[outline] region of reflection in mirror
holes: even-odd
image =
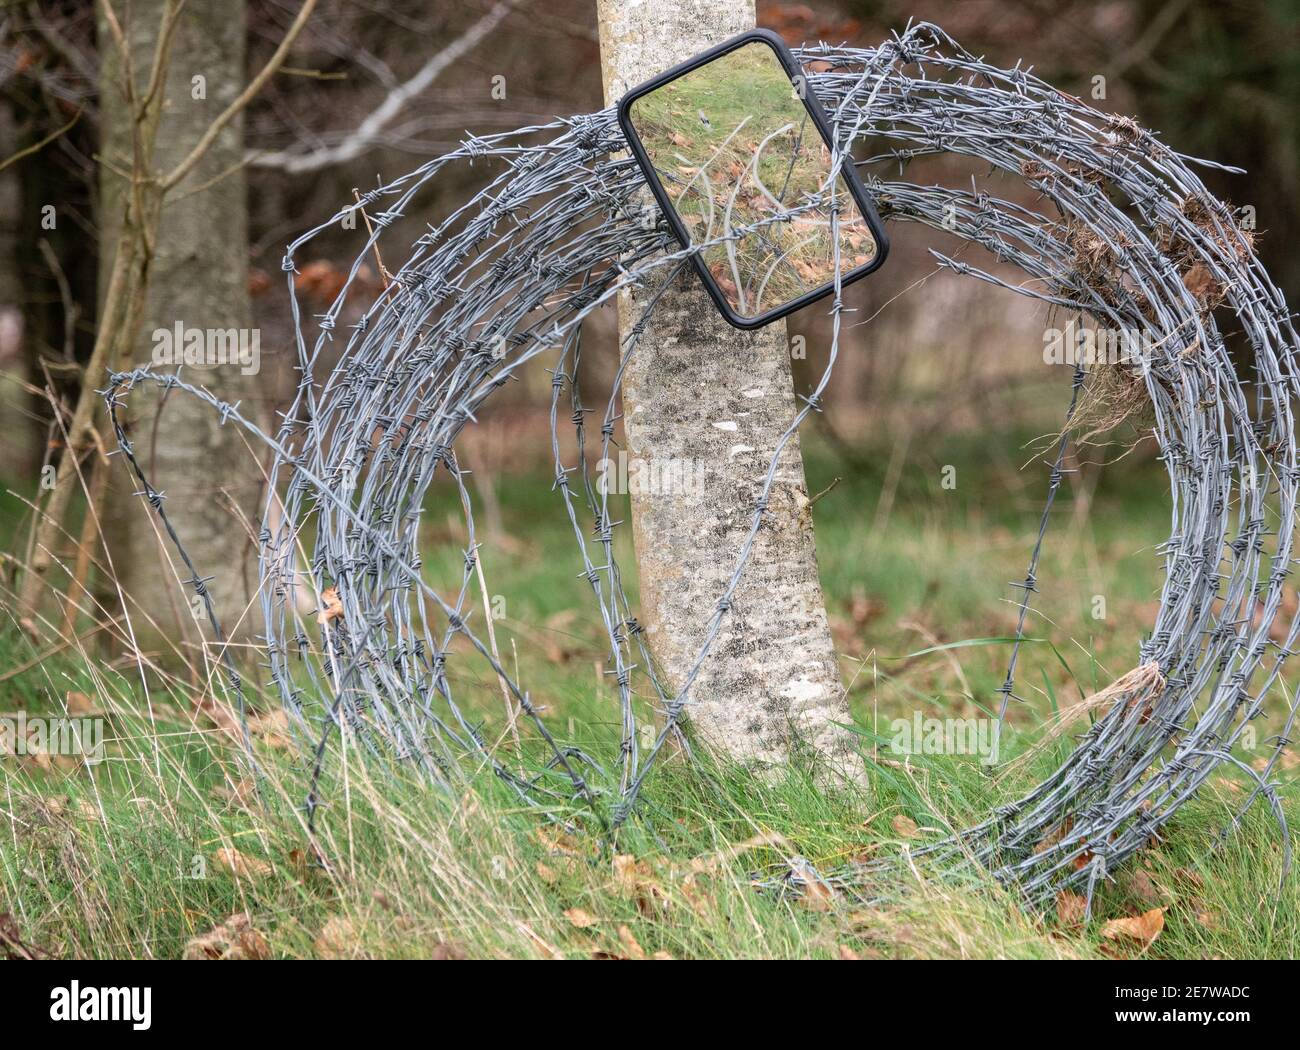
[[[701,259],[736,315],[753,319],[834,281],[835,263],[831,232],[831,201],[837,206],[841,274],[868,264],[879,250],[872,232],[841,175],[830,184],[831,153],[774,49],[760,41],[740,46],[632,101],[627,116],[694,246],[702,244]]]

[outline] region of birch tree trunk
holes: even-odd
[[[771,457],[796,411],[786,325],[781,320],[752,333],[738,330],[724,322],[693,272],[687,272],[657,302],[653,317],[627,363],[622,395],[629,459],[649,464],[675,460],[703,471],[700,490],[632,494],[632,521],[640,583],[641,617],[652,650],[675,692],[696,659],[714,609],[736,564]],[[761,767],[787,764],[797,748],[813,748],[818,765],[839,780],[864,781],[863,769],[849,733],[836,725],[850,719],[825,611],[798,437],[784,447],[762,528],[722,629],[691,691],[686,713],[700,738],[734,759]],[[706,48],[755,26],[754,0],[597,0],[604,91],[607,104],[617,101],[628,89]],[[629,292],[619,301],[619,333],[624,340],[643,310],[648,293]]]
[[[165,397],[147,383],[132,391],[127,409],[134,451],[155,488],[166,493],[165,508],[201,575],[206,576],[228,637],[257,631],[244,572],[255,545],[246,522],[258,522],[258,469],[234,425],[221,426],[217,414],[194,398],[176,391]],[[162,210],[148,268],[148,287],[138,336],[116,368],[149,362],[161,343],[153,333],[182,331],[242,332],[251,348],[251,308],[249,299],[246,182],[240,163],[243,152],[242,117],[236,117],[218,136],[200,162],[174,190]],[[192,0],[182,9],[174,38],[152,161],[155,171],[169,171],[190,152],[213,121],[245,87],[245,29],[244,0]],[[134,492],[139,486],[115,458],[110,498],[105,501],[106,535],[116,576],[127,595],[136,638],[157,643],[142,610],[174,644],[209,639],[205,616],[196,615],[193,590],[182,583],[188,576],[147,505]],[[101,24],[103,153],[109,163],[101,165],[102,228],[101,293],[111,271],[127,185],[117,172],[132,170],[131,113],[123,95],[117,50]],[[235,362],[206,367],[185,366],[182,375],[247,412],[255,408],[257,379]],[[166,0],[133,0],[125,29],[142,93],[147,79]],[[113,601],[112,581],[100,581],[102,600]]]

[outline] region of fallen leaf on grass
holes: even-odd
[[[1087,908],[1087,901],[1083,895],[1063,890],[1058,893],[1056,898],[1057,918],[1062,926],[1075,926],[1083,923]]]
[[[623,946],[628,958],[636,960],[646,960],[646,953],[627,926],[619,926],[618,933],[619,939]]]
[[[270,957],[270,948],[266,937],[252,925],[251,918],[247,912],[233,914],[223,923],[187,942],[181,957],[186,960],[262,960]]]
[[[693,911],[698,915],[702,915],[709,911],[714,905],[714,898],[702,884],[695,874],[691,873],[683,877],[679,885],[681,893]]]
[[[615,879],[619,886],[625,890],[634,890],[643,877],[649,877],[649,866],[643,862],[639,862],[635,856],[630,854],[619,854],[614,856],[612,863]]]
[[[65,772],[73,772],[79,764],[79,759],[69,755],[55,755],[45,750],[29,748],[25,758],[44,772],[50,772],[56,769]]]
[[[204,716],[219,730],[237,742],[243,743],[243,729],[238,715],[229,703],[212,697],[203,697],[196,703],[196,711]]]
[[[541,826],[535,830],[534,835],[538,842],[552,853],[573,856],[580,856],[584,852],[581,845],[575,837],[557,826]]]
[[[248,878],[260,877],[270,874],[273,870],[270,864],[258,858],[251,857],[232,847],[216,850],[215,859],[219,866],[237,877]]]
[[[428,951],[428,959],[432,961],[462,961],[468,958],[467,952],[460,944],[453,942],[436,942]]]
[[[249,733],[252,738],[273,749],[284,750],[291,748],[292,744],[287,711],[278,710],[262,715],[256,716],[249,720]]]
[[[1123,881],[1123,885],[1127,892],[1146,906],[1155,906],[1162,900],[1162,896],[1153,879],[1145,872],[1139,869],[1135,869],[1128,872]]]
[[[83,692],[73,691],[67,691],[66,696],[67,711],[69,715],[88,715],[94,710],[93,702],[90,696]]]
[[[800,901],[807,910],[818,912],[829,911],[833,905],[835,896],[833,888],[827,883],[820,881],[808,883],[804,888]]]
[[[1112,940],[1133,940],[1142,943],[1144,948],[1152,944],[1164,929],[1164,908],[1158,907],[1136,916],[1113,919],[1106,922],[1101,931],[1103,937]]]
[[[918,826],[914,820],[904,814],[899,814],[892,819],[891,824],[895,832],[901,837],[906,839],[915,837],[918,833]]]
[[[834,888],[824,880],[814,865],[805,858],[796,856],[786,859],[792,874],[797,880],[800,890],[799,900],[804,907],[811,911],[827,911],[831,909],[835,896]]]
[[[100,817],[99,811],[94,805],[84,798],[71,799],[66,796],[50,796],[45,801],[45,806],[50,815],[54,817],[77,817],[85,821],[97,822]]]
[[[580,908],[575,907],[564,910],[563,914],[574,927],[582,929],[590,927],[594,925],[596,921],[589,913]]]
[[[314,948],[318,956],[324,959],[337,959],[346,955],[355,944],[357,939],[354,926],[351,920],[345,916],[335,914],[325,923],[314,942]]]
[[[642,915],[650,915],[667,907],[667,894],[662,886],[656,881],[650,864],[629,854],[618,854],[613,859],[613,869],[616,883],[621,894],[634,900]]]
[[[800,901],[807,910],[818,912],[829,911],[833,905],[835,897],[835,890],[827,883],[818,878],[809,881],[804,885]]]

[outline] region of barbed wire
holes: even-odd
[[[105,392],[123,454],[135,461],[118,413],[132,387],[157,383],[200,398],[272,452],[260,543],[261,605],[269,679],[313,759],[307,810],[314,815],[332,736],[341,730],[370,750],[404,759],[444,786],[461,778],[465,755],[479,756],[529,804],[573,800],[614,831],[635,813],[641,788],[689,705],[697,673],[727,615],[766,509],[780,447],[757,488],[750,531],[721,595],[700,613],[710,630],[675,694],[651,653],[618,566],[609,486],[593,484],[592,464],[609,460],[617,442],[621,379],[658,299],[690,260],[653,214],[612,109],[464,142],[460,148],[370,192],[291,244],[284,258],[300,377],[292,403],[271,432],[179,375],[141,368],[113,375]],[[1092,894],[1125,858],[1150,841],[1217,768],[1232,764],[1255,783],[1227,831],[1261,795],[1276,813],[1289,868],[1289,832],[1271,777],[1294,725],[1298,702],[1281,675],[1300,633],[1300,616],[1276,625],[1292,563],[1298,471],[1291,399],[1299,392],[1292,318],[1231,210],[1208,192],[1186,158],[1128,119],[1101,113],[1017,67],[1002,70],[966,53],[935,25],[917,24],[872,49],[817,45],[796,52],[836,129],[832,164],[859,163],[883,218],[943,229],[1026,275],[1021,282],[936,251],[939,266],[1086,316],[1099,327],[1139,333],[1142,352],[1122,368],[1148,399],[1173,502],[1159,610],[1132,672],[1113,684],[1106,707],[1055,773],[978,824],[914,853],[954,878],[988,872],[1038,907],[1071,886]],[[472,625],[478,538],[456,442],[491,395],[538,357],[550,366],[554,486],[574,533],[578,570],[592,591],[619,705],[618,791],[592,785],[601,759],[555,740],[531,697]],[[490,162],[500,169],[483,190],[417,239],[391,281],[354,320],[344,321],[368,261],[396,218],[419,213],[418,197],[450,164]],[[548,757],[533,776],[502,763],[447,667],[478,659],[535,729]],[[583,402],[581,321],[633,285],[649,292],[602,409]],[[322,315],[305,317],[294,279],[305,247],[361,208],[371,222],[341,291]],[[467,534],[460,586],[441,594],[421,574],[420,520],[437,476],[450,478]],[[1075,369],[1065,427],[1050,466],[1045,509],[1017,601],[1018,626],[1001,694],[999,718],[1016,702],[1016,667],[1076,407],[1088,372]],[[876,175],[943,153],[978,159],[990,172],[967,190]],[[866,898],[883,891],[896,860],[809,875],[806,865],[769,884],[797,888],[815,876]],[[1240,762],[1231,751],[1272,696],[1290,711],[1259,770]],[[828,364],[791,419],[781,445],[822,402],[839,346],[842,293],[835,288]],[[1213,311],[1230,309],[1251,353],[1240,379]],[[1041,209],[999,198],[987,188],[1001,172],[1037,190]],[[165,521],[165,502],[140,471],[144,497]],[[858,162],[851,151],[869,142],[875,153]],[[192,565],[190,583],[201,595],[206,582]],[[226,656],[229,688],[243,689]],[[660,718],[648,747],[640,730]]]

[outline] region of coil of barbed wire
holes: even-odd
[[[292,244],[285,257],[300,374],[295,400],[271,433],[185,378],[144,369],[114,375],[106,395],[113,414],[135,384],[166,384],[201,398],[272,451],[269,492],[260,538],[261,597],[271,678],[313,758],[308,810],[318,805],[318,779],[341,726],[362,746],[406,760],[440,785],[458,780],[467,754],[485,762],[528,803],[576,799],[611,830],[634,816],[642,785],[690,702],[693,674],[674,696],[657,672],[618,569],[609,493],[593,483],[592,470],[616,441],[619,375],[603,404],[586,406],[581,397],[581,321],[632,284],[649,290],[646,308],[690,260],[664,226],[641,222],[644,183],[611,109],[478,139],[371,192]],[[1026,274],[1022,283],[937,252],[937,264],[1143,336],[1131,377],[1148,401],[1173,500],[1159,610],[1131,671],[1107,690],[1108,704],[1071,754],[1041,785],[952,837],[917,851],[952,876],[987,871],[1038,907],[1069,886],[1087,894],[1152,837],[1219,766],[1235,765],[1255,783],[1232,823],[1261,798],[1275,811],[1289,864],[1286,822],[1270,781],[1295,720],[1297,699],[1259,769],[1243,764],[1231,751],[1270,695],[1287,692],[1281,673],[1300,633],[1300,619],[1277,625],[1292,558],[1298,471],[1291,402],[1299,390],[1291,316],[1231,210],[1208,193],[1188,159],[1128,119],[1105,115],[1021,69],[998,69],[966,53],[938,27],[921,23],[871,49],[816,46],[796,52],[836,130],[835,164],[852,163],[854,145],[873,144],[864,171],[888,162],[898,176],[868,180],[883,219],[944,229]],[[539,356],[550,370],[554,487],[575,535],[575,570],[588,580],[618,698],[621,739],[617,754],[592,756],[558,741],[475,623],[477,543],[471,495],[456,456],[456,441],[494,391]],[[387,229],[448,166],[490,158],[502,169],[483,190],[420,238],[357,322],[343,325],[343,305]],[[456,637],[507,691],[548,751],[543,769],[527,775],[501,761],[447,671]],[[304,246],[359,206],[372,224],[341,292],[322,316],[304,316],[293,279]],[[421,576],[420,517],[432,482],[443,472],[455,484],[468,537],[461,586],[442,594]],[[937,154],[965,155],[1025,182],[1056,210],[1030,208],[980,190],[905,182],[909,160]],[[797,872],[773,882],[795,887],[814,876],[869,895],[891,861],[818,875]],[[789,426],[799,427],[833,378],[842,296],[838,287],[830,308],[837,321],[827,367]],[[1242,379],[1214,316],[1230,310],[1251,354]],[[1023,639],[1047,516],[1017,598]],[[699,616],[723,618],[749,549],[737,550],[728,589]],[[637,690],[649,695],[665,723],[643,743]],[[1048,509],[1061,483],[1070,415],[1045,488]],[[1011,651],[999,715],[1016,701],[1017,644]],[[618,767],[617,790],[596,790],[592,772]],[[1072,415],[1088,377],[1080,366],[1069,396]],[[161,516],[166,508],[142,473],[143,491]],[[577,458],[560,438],[573,426]],[[620,351],[636,353],[637,326]]]

